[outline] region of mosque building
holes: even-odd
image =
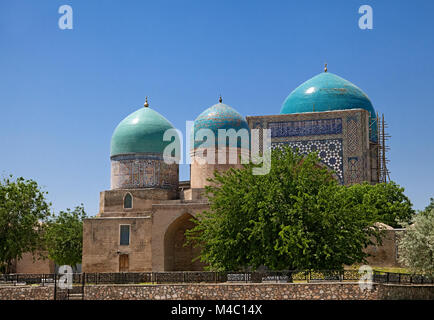
[[[204,264],[195,259],[199,253],[198,249],[185,245],[185,231],[194,226],[190,219],[209,208],[208,200],[202,194],[215,170],[222,171],[232,168],[241,168],[241,163],[212,164],[195,161],[190,165],[190,181],[179,181],[179,167],[177,163],[169,164],[164,161],[164,151],[170,142],[163,139],[165,131],[173,127],[169,120],[151,107],[146,100],[145,105],[122,120],[114,131],[111,142],[111,189],[100,192],[100,209],[96,217],[84,220],[82,271],[88,272],[191,271],[203,270]],[[271,129],[271,148],[279,148],[286,144],[302,153],[318,152],[321,163],[329,168],[342,185],[364,182],[376,183],[380,181],[379,162],[379,133],[376,113],[370,100],[364,92],[349,81],[329,72],[325,68],[324,72],[303,83],[288,95],[283,103],[279,114],[244,117],[233,108],[223,103],[221,97],[218,103],[203,111],[194,121],[194,133],[201,129],[208,129],[217,135],[219,129],[251,130],[256,129]],[[373,265],[397,266],[395,231],[389,229],[390,233],[382,246],[368,249],[375,255],[371,258]],[[227,150],[234,150],[238,155],[249,153],[249,146],[225,142]],[[203,145],[192,141],[191,155],[203,154]],[[219,152],[211,148],[211,152]]]

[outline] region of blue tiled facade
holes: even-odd
[[[342,118],[336,118],[334,119],[329,119],[307,120],[298,121],[276,122],[272,122],[268,123],[268,128],[271,129],[271,138],[282,137],[289,137],[306,136],[317,135],[338,134],[342,133]]]
[[[326,139],[322,140],[312,140],[298,141],[276,142],[272,142],[272,149],[281,148],[286,145],[291,147],[293,151],[298,152],[302,154],[308,154],[313,152],[317,152],[318,156],[323,164],[324,164],[330,168],[335,172],[339,179],[342,184],[344,183],[343,166],[343,143],[342,139]]]
[[[369,141],[369,111],[361,109],[324,112],[317,112],[263,116],[255,116],[247,117],[250,127],[259,129],[263,128],[271,129],[271,140],[272,148],[289,146],[302,154],[306,154],[316,151],[322,163],[334,171],[336,179],[342,184],[346,185],[368,181],[372,183],[378,182],[376,168],[376,145]]]

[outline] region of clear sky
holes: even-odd
[[[415,208],[422,209],[434,194],[434,56],[434,1],[371,1],[359,0],[323,1],[224,0],[140,1],[52,0],[42,1],[0,0],[0,173],[35,179],[47,192],[56,212],[83,203],[90,216],[98,212],[99,192],[110,188],[110,141],[113,130],[124,117],[143,106],[145,96],[149,96],[150,106],[165,116],[178,128],[185,131],[185,120],[194,120],[203,110],[217,102],[220,92],[224,102],[245,115],[278,114],[283,100],[297,86],[322,71],[326,61],[330,71],[356,84],[368,95],[377,111],[385,114],[391,136],[389,153],[391,178],[404,187]],[[365,3],[373,7],[373,30],[362,30],[358,27],[359,7]],[[59,7],[66,4],[73,8],[73,30],[62,30],[58,28]],[[181,180],[189,180],[189,168],[184,164],[179,171]]]

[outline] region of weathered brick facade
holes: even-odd
[[[29,252],[22,254],[22,258],[14,262],[13,273],[34,274],[46,274],[53,273],[55,268],[55,263],[51,260],[46,257],[46,253],[44,253],[44,257],[37,253],[34,255]]]

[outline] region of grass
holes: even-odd
[[[410,272],[409,270],[405,268],[391,267],[373,267],[373,270],[383,272],[398,273],[402,273],[409,274]]]
[[[384,272],[397,273],[402,273],[409,274],[410,272],[409,270],[405,268],[395,267],[383,267],[371,266],[374,271]],[[346,268],[344,269],[349,270],[355,270],[359,269],[360,266],[358,265],[353,265]]]

